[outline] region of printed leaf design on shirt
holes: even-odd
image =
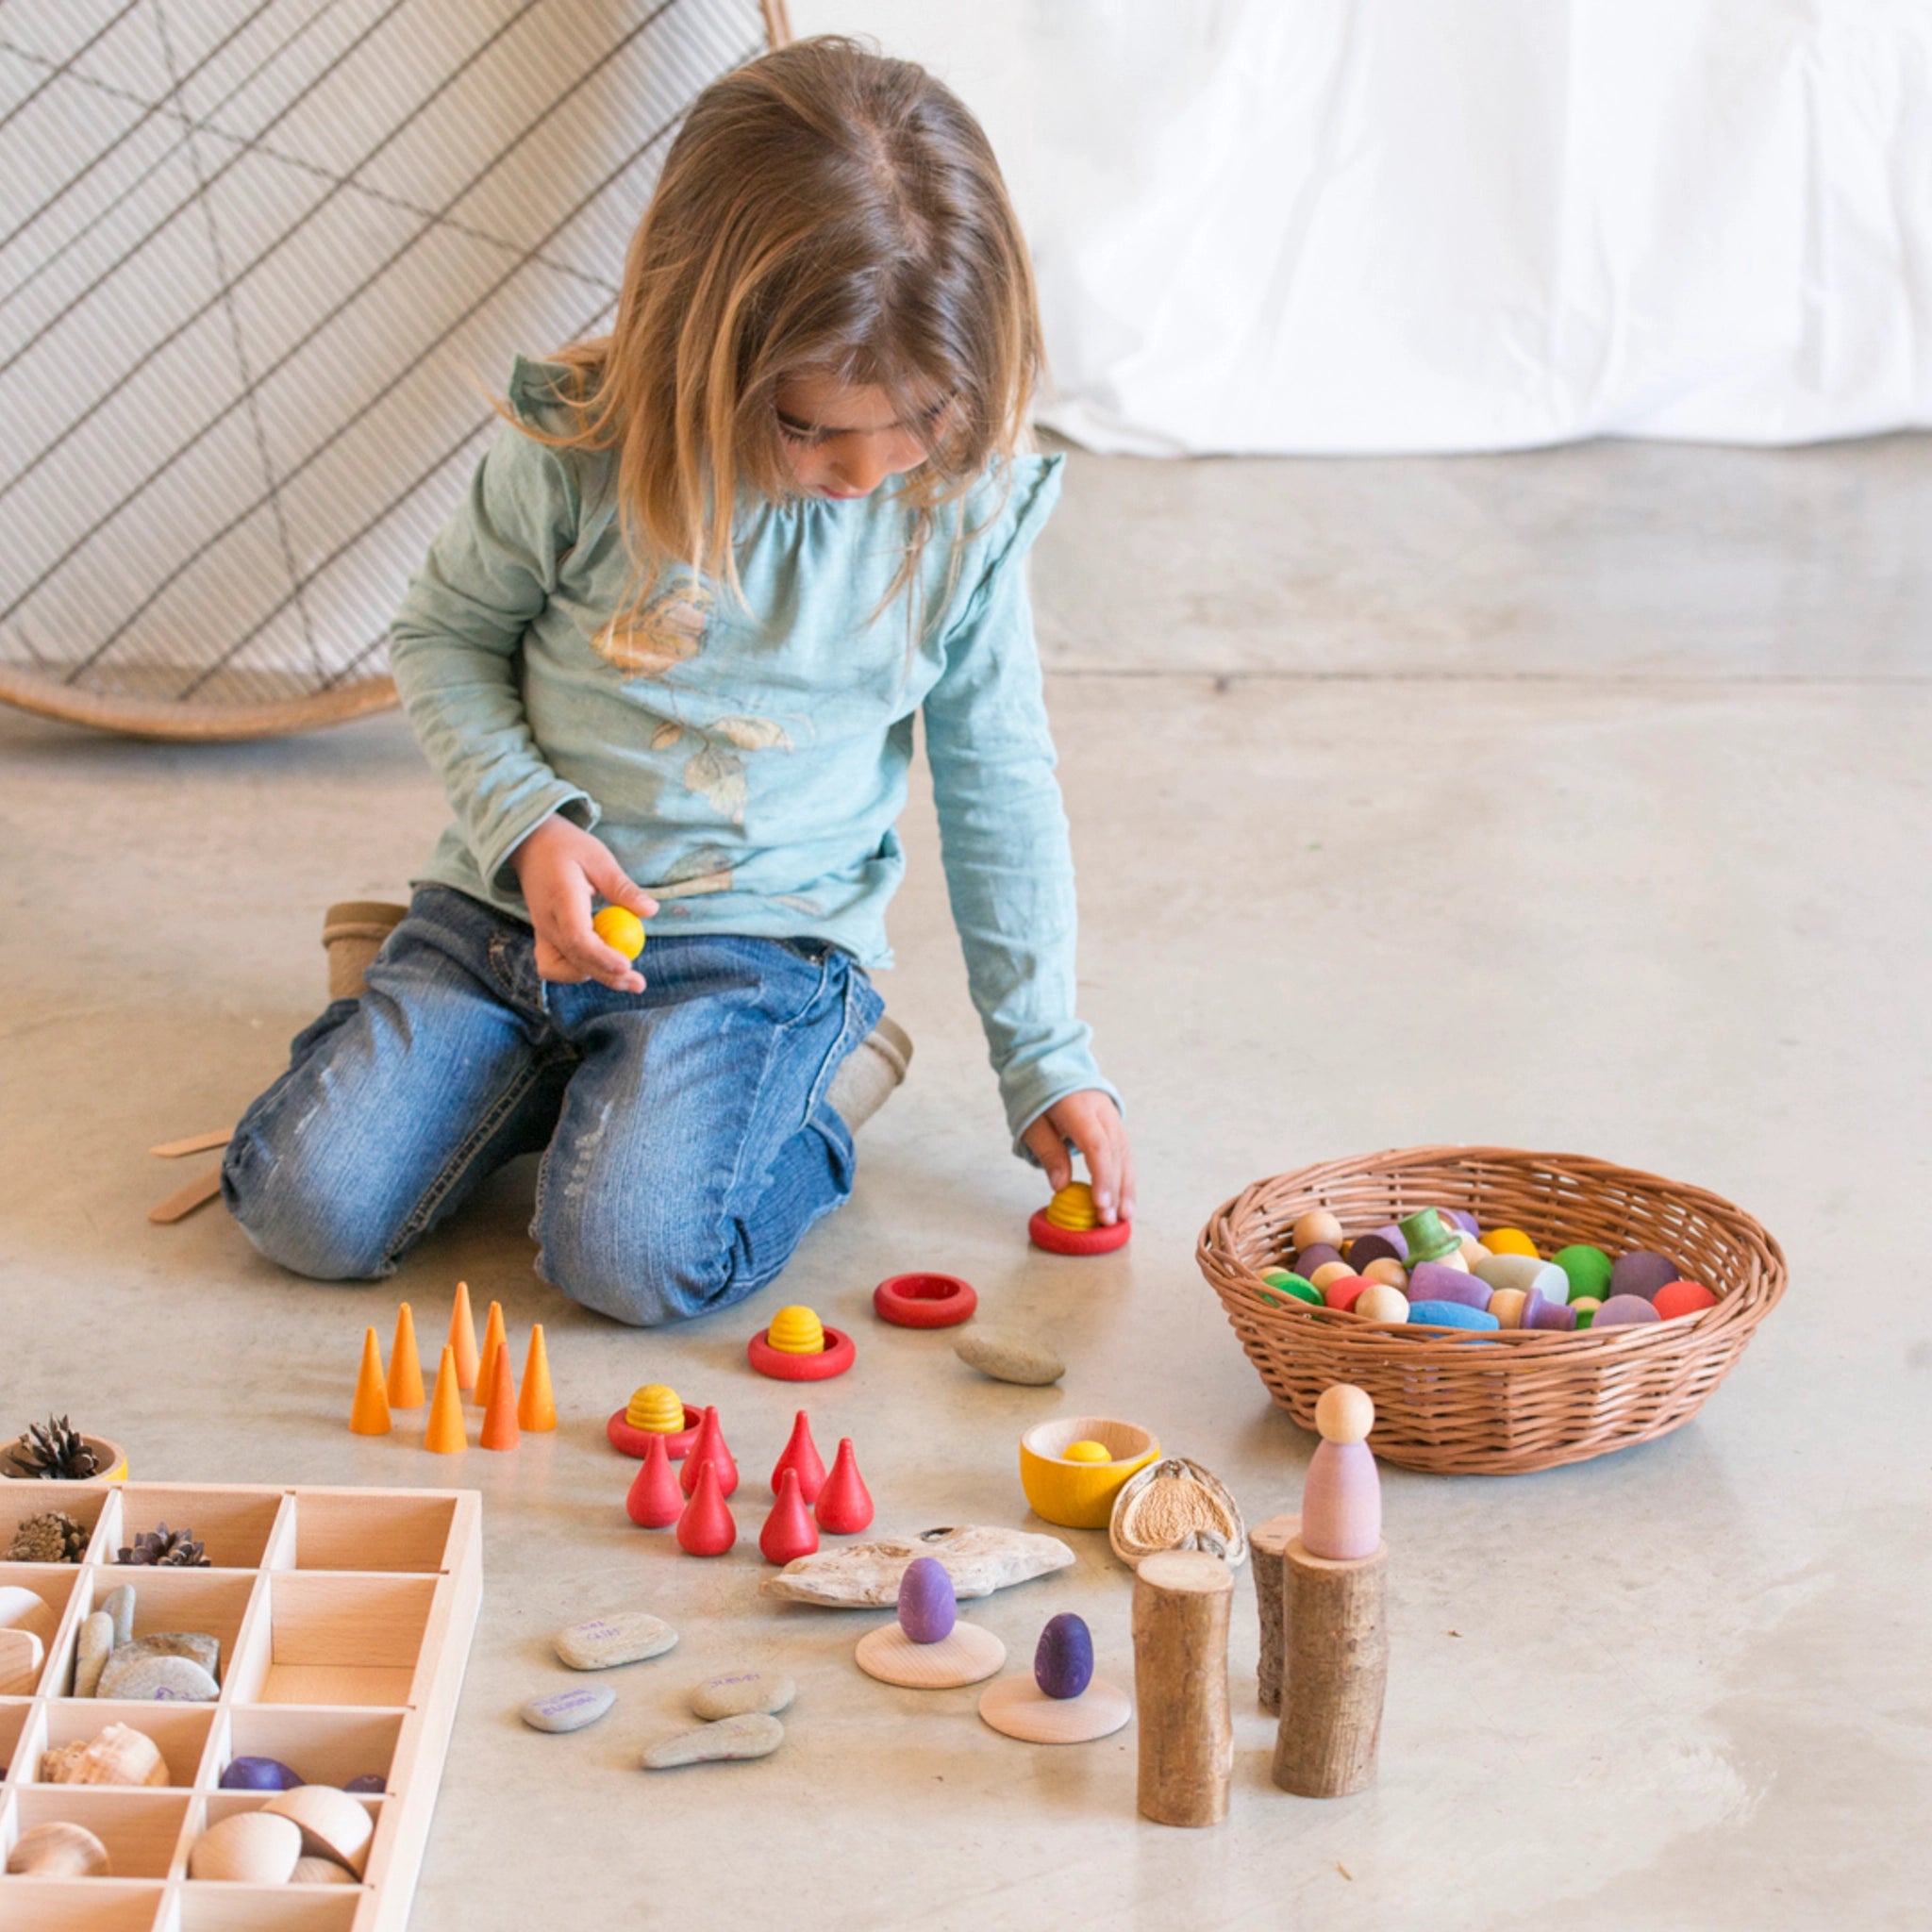
[[[658,725],[649,741],[649,748],[654,751],[664,750],[676,743],[683,734],[683,726],[673,721],[665,721]]]
[[[748,798],[744,761],[731,749],[708,743],[686,765],[684,774],[685,785],[701,795],[734,823],[741,823]]]
[[[662,883],[652,887],[653,895],[662,900],[700,896],[732,891],[735,883],[731,854],[718,846],[701,847],[682,856],[666,868]]]
[[[614,619],[592,639],[592,649],[627,677],[661,677],[677,665],[696,656],[702,646],[712,603],[711,594],[701,585],[686,579],[672,584],[648,600],[633,617]]]
[[[772,749],[789,751],[793,749],[792,741],[787,732],[774,721],[751,715],[733,715],[717,719],[711,728],[721,734],[739,749],[752,751]]]

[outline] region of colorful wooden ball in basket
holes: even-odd
[[[1669,1433],[1695,1414],[1784,1291],[1787,1267],[1777,1243],[1751,1215],[1708,1191],[1581,1156],[1491,1148],[1422,1147],[1325,1164],[1256,1183],[1217,1209],[1197,1243],[1197,1262],[1274,1399],[1309,1427],[1321,1391],[1339,1382],[1364,1388],[1376,1405],[1376,1454],[1397,1465],[1439,1472],[1511,1474],[1574,1462]],[[1291,1283],[1302,1251],[1335,1245],[1370,1287],[1301,1294]]]

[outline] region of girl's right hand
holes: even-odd
[[[555,813],[525,837],[511,854],[510,862],[517,874],[536,934],[535,961],[541,979],[552,982],[577,983],[590,978],[622,992],[641,992],[646,982],[625,957],[599,938],[592,927],[593,901],[599,896],[647,920],[657,914],[659,904],[633,883],[600,839]]]

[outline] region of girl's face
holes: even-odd
[[[801,493],[840,500],[865,497],[889,477],[908,472],[924,460],[944,403],[916,422],[903,422],[890,394],[881,388],[845,383],[826,375],[802,374],[784,379],[777,388],[776,404],[783,444],[793,481]]]

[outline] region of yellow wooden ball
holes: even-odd
[[[1382,1257],[1371,1262],[1362,1272],[1365,1278],[1400,1290],[1407,1288],[1407,1273],[1401,1263],[1391,1257]]]
[[[1399,1324],[1407,1322],[1409,1306],[1406,1296],[1399,1288],[1375,1280],[1353,1303],[1353,1312],[1372,1322],[1387,1324]]]
[[[1071,1442],[1061,1452],[1062,1460],[1097,1464],[1112,1462],[1113,1457],[1105,1444],[1089,1440]]]
[[[1074,1181],[1054,1193],[1044,1212],[1048,1224],[1067,1231],[1083,1232],[1099,1226],[1098,1210],[1089,1182]]]
[[[793,1306],[779,1309],[774,1316],[766,1333],[766,1343],[772,1349],[781,1353],[800,1356],[824,1353],[825,1345],[823,1324],[815,1311],[808,1307]]]
[[[1308,1277],[1312,1285],[1319,1290],[1324,1290],[1333,1281],[1352,1276],[1354,1271],[1344,1262],[1338,1261],[1324,1264],[1317,1268],[1312,1275]]]
[[[1305,1213],[1294,1222],[1291,1231],[1292,1243],[1297,1251],[1318,1244],[1325,1244],[1340,1248],[1342,1235],[1341,1224],[1333,1213],[1325,1209],[1314,1209]]]
[[[1506,1226],[1484,1230],[1480,1240],[1492,1255],[1513,1254],[1532,1257],[1539,1257],[1538,1251],[1533,1241],[1519,1229]]]
[[[603,941],[633,962],[638,958],[645,945],[645,929],[641,921],[627,908],[614,905],[602,908],[591,920],[593,930]]]
[[[654,1433],[674,1434],[684,1428],[684,1407],[675,1391],[669,1385],[642,1385],[633,1392],[626,1408],[626,1422],[631,1427]]]
[[[1341,1384],[1329,1387],[1318,1400],[1315,1414],[1317,1428],[1325,1441],[1341,1443],[1352,1443],[1363,1441],[1371,1431],[1374,1418],[1374,1402],[1366,1391],[1357,1386]]]

